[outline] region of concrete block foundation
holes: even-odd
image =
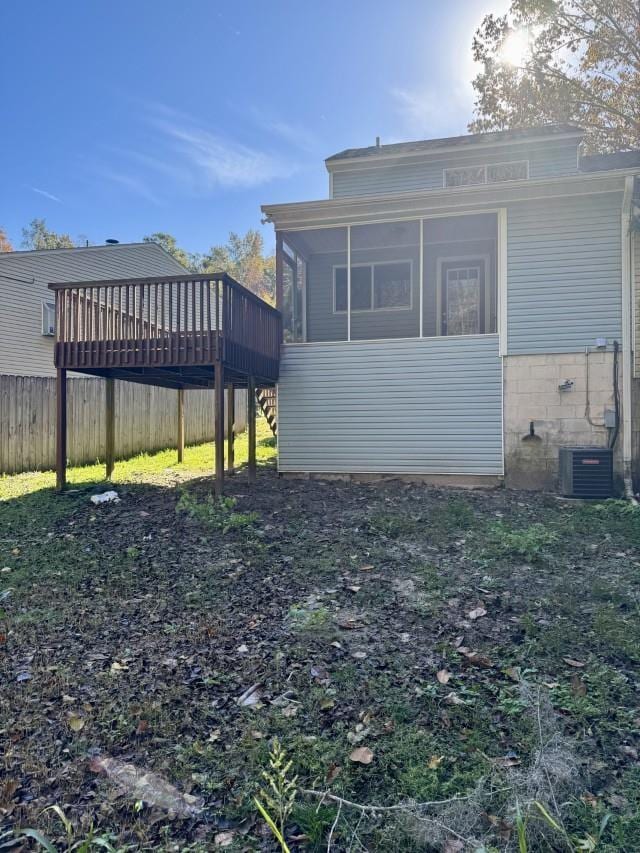
[[[613,352],[599,350],[583,353],[505,356],[503,372],[505,483],[510,488],[555,490],[558,482],[558,453],[561,446],[587,445],[608,446],[609,432],[604,425],[604,409],[614,410]],[[622,479],[622,421],[614,455],[614,467],[618,481]],[[622,371],[619,357],[619,385],[622,404]],[[530,423],[533,422],[534,437],[530,436]]]

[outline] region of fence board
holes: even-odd
[[[55,379],[47,377],[26,377],[0,374],[0,474],[36,470],[48,470],[55,467]],[[177,390],[117,381],[115,385],[116,431],[116,458],[125,458],[139,453],[177,446]],[[68,383],[68,450],[70,464],[75,465],[103,460],[105,453],[105,384],[103,380],[91,378],[69,378]],[[210,390],[191,390],[185,392],[185,444],[194,444],[212,440],[214,436],[214,392]],[[246,426],[246,391],[237,390],[235,396],[236,415],[235,432],[243,431]]]

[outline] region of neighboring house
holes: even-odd
[[[0,473],[52,468],[56,464],[55,423],[56,410],[54,354],[55,328],[54,293],[47,287],[50,282],[185,276],[186,270],[156,243],[106,245],[78,248],[0,253]],[[114,450],[117,457],[127,457],[139,452],[175,446],[179,441],[179,404],[176,390],[118,382],[115,393],[116,420]],[[69,457],[75,465],[106,457],[105,383],[70,373],[69,392]],[[183,442],[192,443],[211,440],[214,432],[213,391],[191,392],[183,405]],[[236,431],[245,425],[245,401],[236,399]]]
[[[49,282],[99,280],[157,276],[184,275],[187,270],[155,242],[132,244],[109,244],[100,246],[0,253],[0,300],[3,308],[0,314],[0,373],[27,376],[54,376],[53,351],[55,330],[54,297],[48,286]]]
[[[531,488],[552,487],[557,479],[560,446],[615,444],[615,472],[628,483],[638,455],[640,420],[640,310],[640,240],[637,205],[640,152],[581,157],[582,129],[567,125],[498,132],[346,150],[327,159],[330,199],[262,207],[276,231],[279,306],[284,314],[285,335],[278,388],[279,471],[297,473],[419,476],[445,482],[496,482]]]

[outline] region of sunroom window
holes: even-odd
[[[411,261],[351,265],[351,311],[399,310],[411,308]],[[347,292],[348,280],[346,267],[336,267],[334,276],[335,312],[345,312],[348,308]]]

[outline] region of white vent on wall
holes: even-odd
[[[46,336],[51,336],[55,335],[55,303],[44,301],[42,303],[42,334]]]

